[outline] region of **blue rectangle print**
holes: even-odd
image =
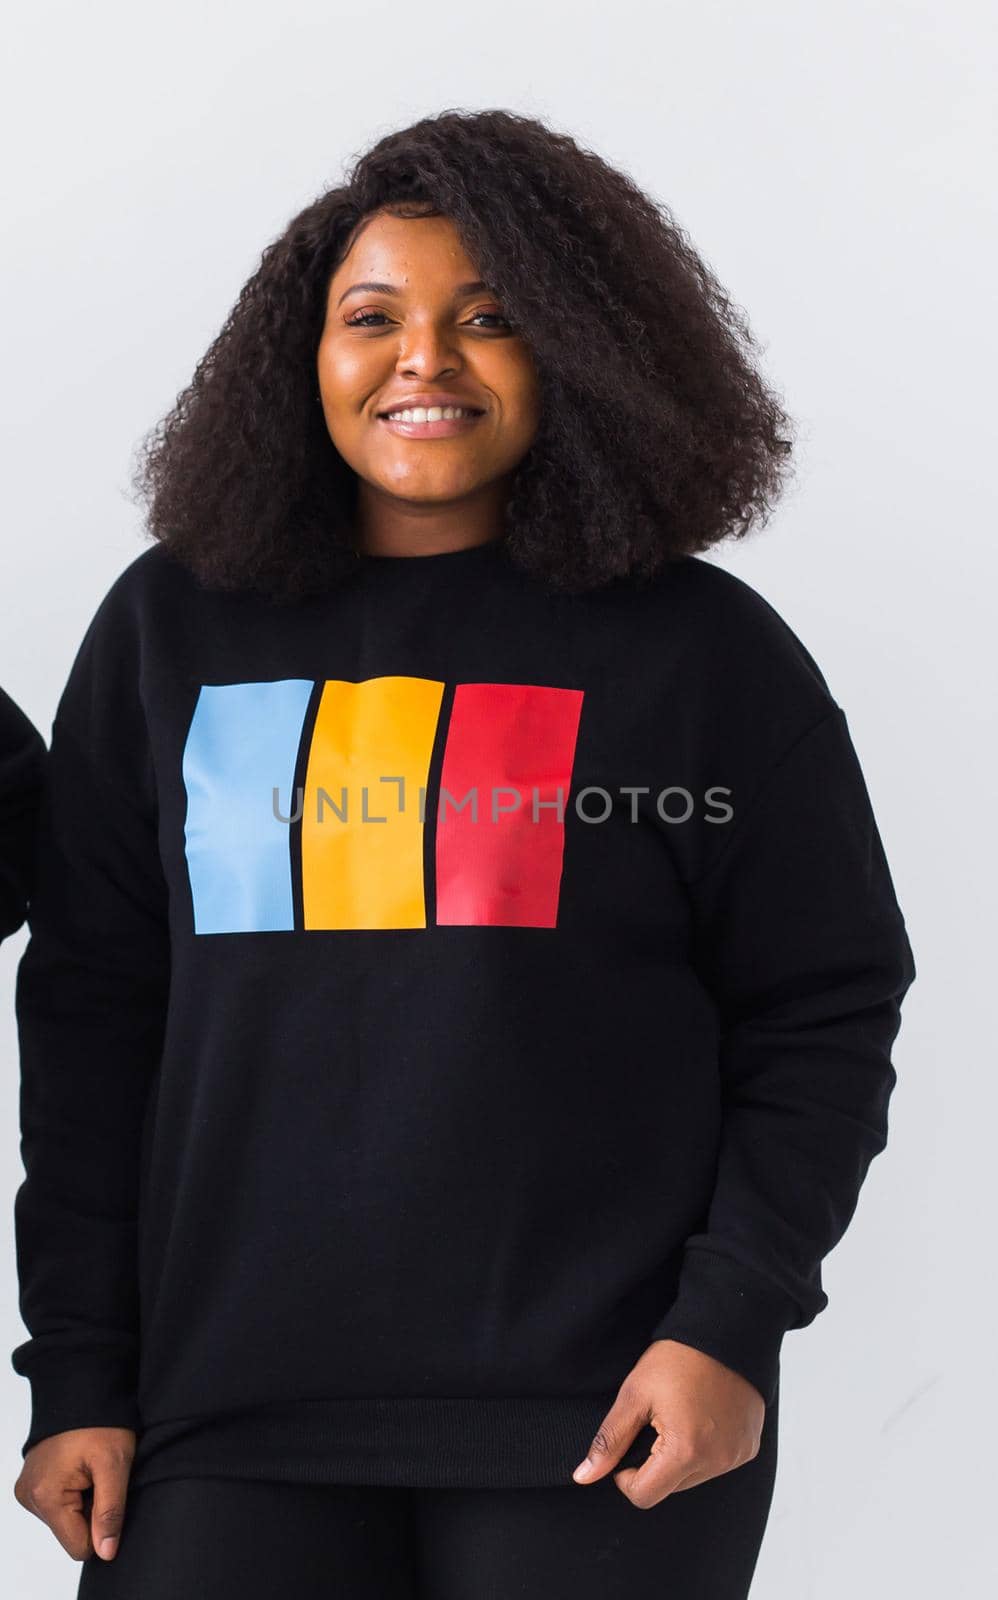
[[[294,930],[289,823],[275,815],[275,807],[286,818],[295,815],[294,774],[304,720],[314,685],[312,680],[292,679],[201,687],[185,743],[182,770],[187,799],[185,847],[197,934]]]

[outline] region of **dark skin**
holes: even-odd
[[[504,317],[498,300],[479,279],[451,223],[442,218],[401,219],[381,212],[361,224],[328,286],[327,314],[317,353],[317,373],[325,420],[332,442],[358,478],[357,533],[359,547],[372,554],[412,556],[445,552],[500,536],[504,506],[515,469],[533,442],[539,422],[538,380],[530,350]],[[387,428],[377,413],[431,389],[485,412],[473,427],[451,437],[406,437]],[[356,287],[369,282],[391,286],[391,293]]]
[[[539,386],[531,353],[486,286],[470,288],[479,276],[448,218],[401,218],[379,213],[362,224],[329,284],[326,320],[317,352],[318,386],[330,439],[358,477],[357,547],[369,554],[416,557],[466,548],[502,535],[504,505],[515,470],[534,439],[539,421]],[[757,1455],[766,1410],[762,1395],[747,1379],[702,1351],[667,1338],[651,1342],[624,1380],[601,1426],[573,1477],[582,1484],[607,1477],[642,1428],[651,1423],[659,1437],[642,1465],[613,1473],[616,1486],[639,1510],[744,1464]],[[13,1491],[19,1503],[45,1521],[70,1555],[82,1561],[94,1553],[113,1560],[124,1524],[127,1487],[138,1436],[127,1428],[94,1427],[50,1435],[29,1450]],[[483,412],[475,424],[435,437],[386,428],[377,413],[428,390],[442,391]],[[391,286],[392,292],[353,286],[372,282]]]

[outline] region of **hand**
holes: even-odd
[[[60,1432],[40,1440],[27,1453],[13,1492],[18,1502],[46,1523],[70,1555],[81,1562],[95,1553],[108,1561],[115,1556],[123,1523],[128,1480],[138,1438],[133,1430],[117,1427],[90,1427]],[[92,1509],[84,1507],[84,1492],[93,1487]]]
[[[576,1481],[588,1483],[601,1479],[626,1452],[639,1430],[650,1423],[659,1435],[646,1461],[636,1468],[621,1469],[613,1478],[618,1488],[638,1509],[649,1509],[675,1490],[687,1489],[748,1462],[758,1453],[766,1406],[760,1391],[739,1373],[697,1349],[668,1338],[654,1341],[627,1375],[586,1456],[573,1475]]]

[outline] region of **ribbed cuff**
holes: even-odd
[[[730,1257],[695,1246],[686,1250],[676,1300],[652,1331],[651,1339],[673,1339],[697,1348],[741,1374],[759,1390],[768,1406],[774,1401],[779,1380],[781,1344],[785,1333],[798,1322],[799,1308],[794,1300],[756,1273],[739,1265]]]
[[[74,1350],[51,1350],[31,1356],[15,1352],[13,1363],[17,1372],[29,1379],[31,1398],[30,1430],[21,1448],[22,1459],[41,1438],[73,1429],[88,1427],[120,1427],[140,1431],[140,1417],[130,1367],[108,1352]]]

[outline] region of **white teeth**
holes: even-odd
[[[477,414],[465,408],[449,406],[445,407],[434,406],[427,408],[419,407],[392,412],[388,414],[388,419],[415,423],[432,422],[444,419],[452,419],[472,416]]]

